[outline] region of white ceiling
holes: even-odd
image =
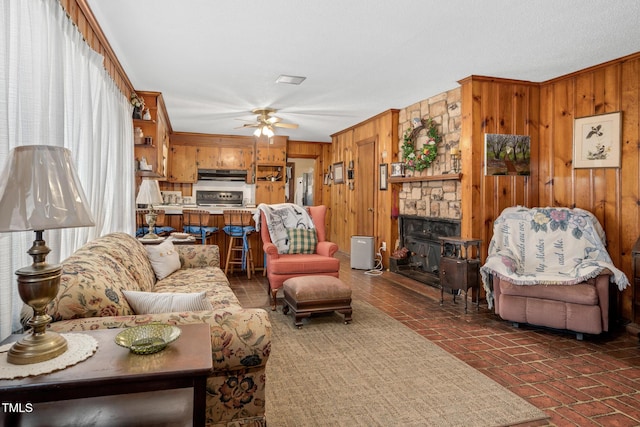
[[[473,74],[540,82],[640,51],[640,2],[636,0],[530,0],[526,1],[498,0],[172,0],[88,0],[93,11],[136,90],[162,91],[174,131],[237,135],[251,135],[253,129],[233,129],[256,117],[250,111],[261,106],[279,109],[275,116],[300,125],[299,129],[280,129],[276,132],[287,135],[293,140],[330,141],[331,135],[391,108],[404,108],[416,102],[457,87],[457,81]],[[280,73],[308,77],[299,87],[274,83]]]

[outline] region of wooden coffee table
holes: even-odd
[[[206,393],[206,380],[212,369],[210,329],[207,324],[181,325],[181,336],[161,352],[150,355],[136,355],[114,343],[114,337],[123,329],[110,329],[80,332],[92,335],[98,342],[98,349],[92,357],[66,369],[48,374],[12,380],[0,380],[0,401],[14,404],[14,411],[0,411],[0,425],[42,425],[57,425],[63,421],[67,425],[148,425],[205,425]],[[18,340],[22,335],[11,335],[4,343]],[[192,411],[184,410],[192,405]]]

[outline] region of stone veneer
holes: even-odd
[[[399,131],[398,152],[401,157],[402,139],[405,131],[411,127],[411,121],[415,118],[431,118],[436,123],[443,138],[442,142],[438,144],[438,155],[432,166],[420,172],[406,171],[405,176],[423,177],[453,173],[450,152],[451,148],[459,148],[461,125],[461,88],[457,88],[406,107],[399,112]],[[461,184],[459,180],[436,180],[434,181],[416,181],[403,183],[402,188],[399,193],[399,202],[400,214],[442,218],[461,219]],[[425,135],[419,135],[416,142],[416,146],[422,146],[426,140]]]

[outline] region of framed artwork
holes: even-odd
[[[502,175],[515,175],[526,176],[530,175],[530,136],[526,135],[496,134],[485,134],[485,175],[489,176]]]
[[[379,165],[380,172],[379,170],[380,178],[379,176],[380,182],[379,180],[380,185],[379,186],[380,190],[387,190],[388,188],[388,163],[384,163]]]
[[[391,163],[391,172],[390,176],[393,177],[403,177],[404,175],[404,170],[405,166],[403,162],[393,162],[395,163]]]
[[[339,184],[344,183],[344,162],[333,163],[333,172],[334,184]]]
[[[619,168],[621,161],[621,112],[611,113],[574,119],[573,164],[573,168]]]

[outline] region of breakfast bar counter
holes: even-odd
[[[164,210],[165,215],[181,215],[184,208],[185,209],[196,209],[205,210],[214,215],[222,215],[224,210],[228,210],[232,209],[237,210],[248,210],[252,212],[252,214],[256,212],[256,207],[243,207],[241,206],[236,208],[234,207],[208,206],[194,205],[171,204],[169,205],[155,205],[153,209],[160,210]]]
[[[210,212],[208,227],[216,227],[219,231],[214,234],[211,239],[211,243],[219,246],[220,252],[220,259],[221,265],[225,265],[228,252],[229,239],[227,235],[223,230],[225,225],[223,214],[223,210],[245,210],[249,211],[253,214],[257,211],[257,207],[239,207],[235,208],[231,207],[189,205],[155,205],[154,209],[159,210],[163,210],[165,214],[163,226],[170,226],[179,232],[183,232],[183,222],[182,213],[184,209],[201,209]],[[249,240],[255,265],[255,270],[262,270],[264,267],[264,254],[262,242],[259,232],[254,232],[249,236]]]

